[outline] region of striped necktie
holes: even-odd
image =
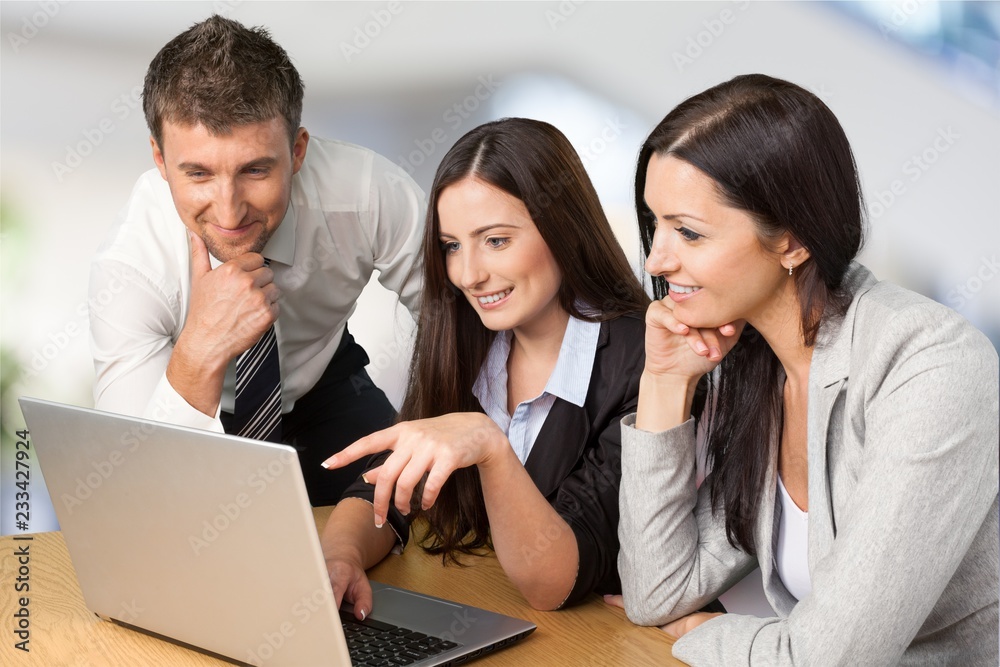
[[[273,324],[255,345],[241,355],[237,360],[235,401],[233,422],[231,432],[243,437],[281,443],[281,389],[280,370],[275,329]]]

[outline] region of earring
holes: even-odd
[[[789,267],[788,268],[788,275],[790,276],[794,275],[793,274],[794,263],[790,263]]]

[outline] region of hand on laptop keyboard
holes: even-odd
[[[387,666],[408,665],[459,646],[454,642],[412,631],[408,629],[369,619],[359,621],[349,614],[341,610],[340,614],[352,662],[354,666]]]

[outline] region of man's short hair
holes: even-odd
[[[247,28],[235,21],[216,15],[193,26],[167,43],[152,60],[145,78],[143,93],[143,110],[151,133],[162,150],[162,131],[164,121],[188,125],[202,124],[213,134],[226,135],[236,126],[268,121],[277,117],[284,117],[292,143],[300,124],[304,85],[285,50],[272,40],[267,30],[261,27]]]

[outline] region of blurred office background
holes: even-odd
[[[152,166],[139,95],[147,64],[165,42],[198,20],[218,12],[249,25],[265,25],[290,54],[307,84],[303,123],[315,135],[340,138],[373,148],[407,169],[426,190],[441,156],[462,134],[488,119],[518,115],[547,120],[563,130],[578,148],[625,249],[641,266],[630,197],[636,151],[648,131],[680,100],[740,73],[762,72],[797,82],[818,94],[838,116],[853,144],[869,204],[869,235],[862,259],[879,277],[895,281],[959,310],[1000,346],[1000,226],[998,220],[1000,125],[1000,4],[906,0],[895,2],[488,2],[466,3],[174,2],[0,2],[0,46],[2,222],[2,415],[5,443],[2,486],[11,489],[10,433],[25,426],[15,399],[23,394],[92,406],[87,315],[89,261],[141,173]],[[390,294],[373,284],[350,324],[372,359],[371,375],[399,405],[412,323]],[[1,525],[9,533],[10,498],[5,491]],[[31,529],[44,531],[51,520],[36,512]],[[34,500],[46,494],[33,472]]]

